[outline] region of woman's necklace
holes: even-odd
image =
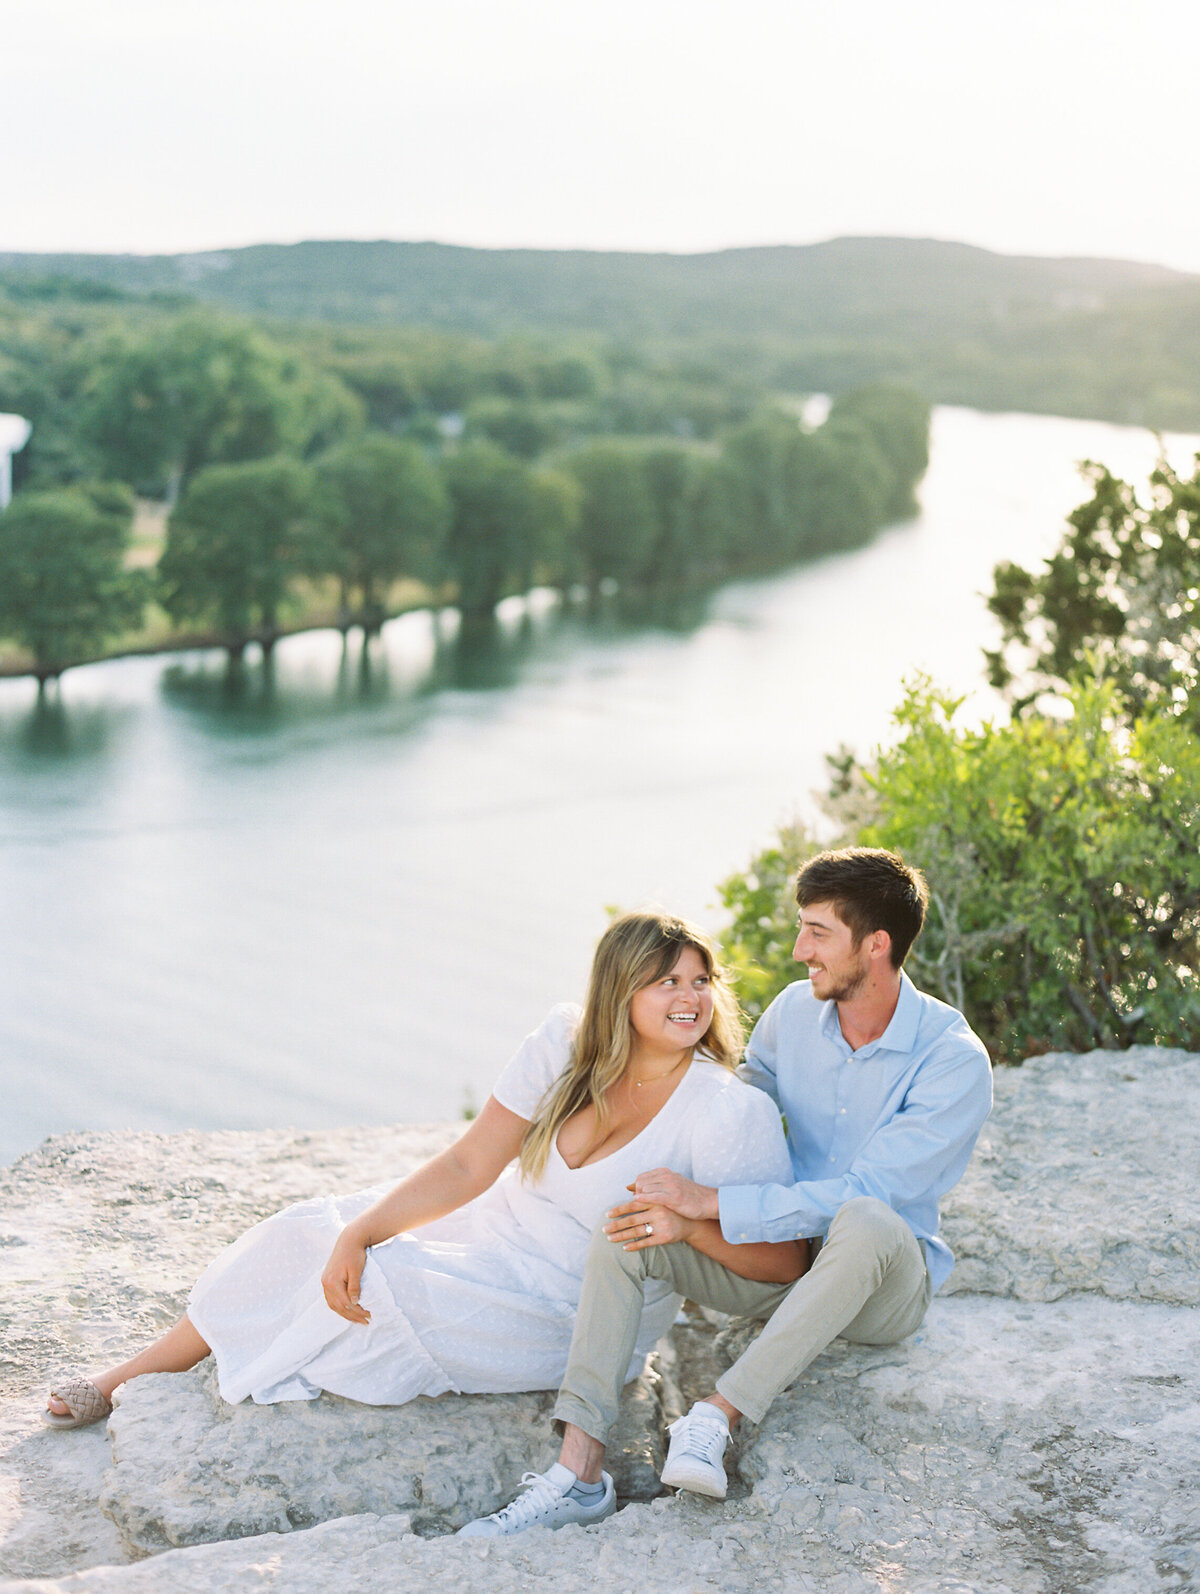
[[[639,1088],[648,1083],[656,1083],[668,1078],[687,1062],[691,1059],[691,1052],[683,1056],[669,1069],[661,1074],[648,1076],[644,1079],[629,1081],[634,1088]]]

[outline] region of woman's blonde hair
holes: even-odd
[[[590,1104],[595,1110],[598,1129],[602,1131],[608,1117],[606,1093],[621,1078],[632,1049],[630,1006],[634,993],[668,974],[687,947],[698,952],[712,981],[713,1017],[699,1044],[709,1058],[732,1071],[742,1054],[743,1032],[738,1002],[720,967],[713,942],[703,930],[670,914],[648,910],[621,915],[608,927],[597,946],[581,1020],[573,1042],[570,1064],[542,1100],[523,1137],[519,1159],[522,1176],[535,1179],[541,1174],[563,1122]]]

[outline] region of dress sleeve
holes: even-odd
[[[573,1003],[554,1006],[541,1025],[526,1038],[501,1073],[491,1093],[499,1103],[522,1118],[532,1120],[544,1095],[568,1064],[573,1039],[581,1010]]]
[[[711,1186],[753,1184],[759,1182],[790,1184],[794,1176],[778,1109],[766,1093],[732,1078],[699,1112],[692,1138],[692,1179],[701,1184]]]

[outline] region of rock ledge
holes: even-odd
[[[172,1320],[208,1256],[249,1223],[293,1198],[398,1176],[453,1137],[454,1126],[266,1134],[80,1135],[53,1139],[0,1176],[0,1449],[0,1590],[72,1594],[306,1594],[340,1584],[365,1594],[468,1588],[494,1594],[556,1584],[648,1594],[738,1594],[771,1586],[833,1594],[1045,1594],[1078,1589],[1130,1594],[1200,1587],[1200,1449],[1195,1420],[1200,1372],[1200,1197],[1193,1171],[1200,1056],[1145,1048],[1127,1052],[1045,1056],[997,1076],[997,1106],[968,1174],[945,1208],[945,1231],[960,1263],[920,1333],[899,1348],[832,1347],[742,1442],[729,1503],[655,1497],[662,1421],[708,1382],[713,1362],[733,1354],[745,1329],[682,1325],[628,1400],[616,1467],[627,1507],[602,1527],[486,1544],[445,1536],[461,1519],[495,1505],[524,1469],[550,1460],[546,1396],[450,1397],[382,1410],[329,1399],[284,1408],[225,1407],[205,1371],[132,1383],[105,1430],[65,1435],[42,1428],[37,1415],[52,1371],[105,1361]]]

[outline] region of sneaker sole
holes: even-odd
[[[697,1493],[709,1498],[725,1500],[727,1492],[727,1481],[723,1476],[718,1482],[707,1469],[694,1471],[678,1464],[674,1467],[666,1466],[660,1476],[664,1485]]]

